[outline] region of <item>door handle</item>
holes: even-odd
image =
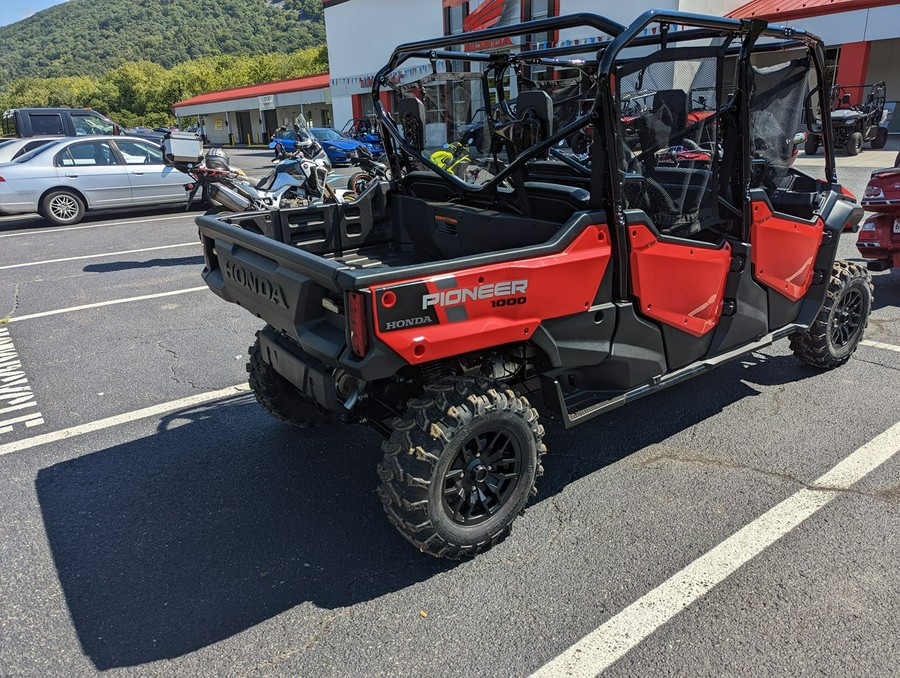
[[[142,172],[134,171],[133,173],[134,175],[143,176],[144,174],[144,172]]]
[[[69,178],[78,178],[79,175],[77,174],[67,173],[65,176]]]

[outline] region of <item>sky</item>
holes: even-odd
[[[65,1],[66,0],[0,0],[0,26],[10,24],[25,18],[36,12],[47,8]]]

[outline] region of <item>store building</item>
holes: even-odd
[[[218,145],[229,144],[266,143],[278,126],[291,126],[298,115],[304,117],[311,126],[331,127],[333,122],[329,86],[329,73],[307,77],[254,85],[207,93],[176,103],[173,108],[181,126],[197,123],[210,143]]]
[[[801,27],[822,37],[827,47],[827,54],[832,84],[855,85],[885,81],[888,101],[900,100],[900,4],[895,0],[753,0],[733,10],[728,16],[744,18],[761,18],[773,22]],[[852,97],[858,101],[863,91],[850,91]],[[899,130],[900,116],[892,127]]]
[[[442,35],[457,34],[539,18],[585,12],[602,14],[627,25],[645,10],[656,8],[737,17],[759,17],[774,23],[796,25],[821,36],[826,43],[830,78],[840,84],[859,84],[886,81],[888,100],[900,100],[900,3],[895,0],[642,0],[619,2],[608,0],[379,0],[323,0],[330,62],[332,102],[335,121],[340,128],[347,120],[372,114],[371,86],[374,74],[387,62],[394,47],[399,44]],[[395,84],[408,85],[431,74],[429,64],[412,62],[393,75]],[[557,43],[572,40],[602,39],[577,30],[569,30],[553,36],[531,36],[532,41]],[[478,50],[507,50],[515,48],[509,40],[495,45],[474,45]],[[378,26],[379,30],[366,32],[364,41],[360,39],[359,26]],[[383,92],[383,102],[389,110],[392,104],[390,92]],[[900,116],[891,127],[900,129]]]
[[[388,61],[394,48],[399,44],[444,35],[460,34],[494,26],[503,26],[533,19],[583,12],[598,13],[626,24],[648,9],[656,8],[718,14],[732,10],[742,4],[741,0],[635,0],[626,3],[605,0],[395,0],[323,0],[325,15],[331,79],[332,103],[336,125],[341,128],[350,119],[371,115],[373,111],[371,92],[373,75]],[[407,85],[429,75],[431,70],[428,62],[411,62],[393,76],[395,84]],[[555,35],[531,36],[534,42],[559,42],[569,40],[598,40],[602,38],[574,29]],[[474,45],[478,50],[508,50],[512,44],[509,40],[492,45]],[[358,27],[378,26],[378,31],[368,31],[362,40]],[[390,93],[383,93],[382,103],[390,110],[392,105]]]

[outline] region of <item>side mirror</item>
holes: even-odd
[[[851,100],[851,96],[849,93],[845,93],[842,97],[841,102],[843,104],[850,104]]]
[[[796,146],[803,145],[807,141],[808,135],[804,132],[799,132],[794,135],[792,141],[792,145]]]

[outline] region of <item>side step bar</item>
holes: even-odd
[[[609,392],[598,392],[592,400],[589,394],[583,391],[578,392],[579,409],[571,410],[567,405],[566,396],[558,379],[553,382],[559,402],[559,407],[565,427],[571,428],[627,403],[671,386],[737,358],[770,345],[779,339],[806,328],[800,325],[793,324],[766,335],[759,340],[728,352],[658,377],[651,383],[640,386],[618,395],[610,396]]]

